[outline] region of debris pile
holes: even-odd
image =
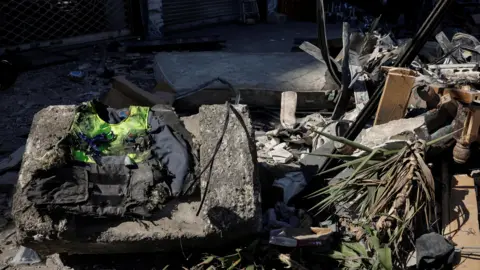
[[[381,28],[379,19],[372,21],[368,32],[352,32],[348,23],[343,24],[342,47],[338,55],[329,55],[325,17],[319,16],[319,36],[315,45],[304,41],[298,48],[306,53],[275,54],[205,53],[161,53],[147,60],[140,54],[130,54],[114,61],[105,57],[97,66],[86,63],[65,75],[75,84],[100,78],[111,80],[111,89],[101,98],[73,105],[57,105],[44,108],[35,115],[26,144],[0,162],[0,230],[14,231],[19,245],[9,259],[0,262],[13,266],[39,263],[51,253],[88,254],[150,252],[155,251],[181,253],[185,260],[174,265],[188,265],[193,269],[245,269],[290,267],[296,269],[446,269],[459,266],[469,269],[480,269],[476,259],[480,233],[477,193],[480,115],[480,42],[475,36],[459,32],[450,38],[442,31],[432,41],[428,37],[439,25],[451,0],[440,0],[415,36],[402,40]],[[136,51],[162,47],[168,44],[153,42],[124,42],[125,49]],[[253,64],[260,61],[278,63],[271,71]],[[46,259],[56,265],[64,265],[59,254]],[[191,58],[202,64],[215,63],[199,72]],[[203,42],[219,43],[218,37]],[[239,245],[233,253],[229,247],[233,244]],[[191,260],[185,255],[186,251],[194,254]],[[323,12],[323,0],[318,9]],[[282,79],[273,76],[282,73]]]
[[[276,165],[290,163],[299,165],[273,182],[272,190],[281,190],[276,203],[267,210],[266,218],[271,237],[270,244],[298,247],[300,238],[285,233],[292,228],[312,228],[319,225],[323,218],[339,226],[338,233],[328,236],[338,241],[325,252],[323,242],[315,252],[326,254],[346,269],[441,269],[458,265],[475,270],[477,263],[471,258],[473,242],[462,232],[463,228],[475,234],[479,232],[477,197],[473,178],[467,175],[477,168],[472,158],[479,153],[476,147],[480,130],[475,117],[478,111],[479,63],[478,40],[474,36],[457,32],[451,40],[442,32],[436,35],[436,43],[427,45],[423,28],[416,36],[409,40],[395,40],[392,35],[377,33],[374,25],[371,31],[363,36],[363,42],[354,44],[355,34],[345,34],[343,50],[333,63],[341,72],[339,90],[335,98],[336,106],[331,116],[310,115],[306,118],[317,120],[310,122],[298,118],[289,127],[286,115],[281,114],[277,128],[256,137],[260,161]],[[310,205],[311,223],[303,226],[298,220],[301,205]],[[299,47],[322,62],[324,58],[315,52],[316,46],[306,42]],[[299,198],[292,200],[297,194],[310,203],[299,203]],[[292,106],[282,100],[282,112]],[[431,28],[435,21],[430,20],[424,25],[425,29]],[[461,198],[456,196],[459,191],[467,192],[468,196]],[[304,267],[315,265],[313,261],[306,261]],[[443,11],[439,6],[436,17]],[[332,77],[339,75],[329,70]],[[294,252],[286,256],[291,259]],[[274,227],[282,226],[283,230]]]

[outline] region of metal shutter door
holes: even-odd
[[[231,21],[239,18],[240,5],[238,0],[163,0],[164,32],[170,32],[176,30],[181,30],[203,25],[221,22]]]

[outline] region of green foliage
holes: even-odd
[[[332,252],[329,257],[338,261],[344,270],[352,270],[356,269],[363,270],[392,270],[393,268],[391,249],[385,244],[382,246],[378,237],[376,236],[376,232],[371,229],[365,230],[367,234],[365,243],[344,241],[340,245],[338,250]]]

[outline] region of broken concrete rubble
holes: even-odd
[[[427,139],[424,133],[420,128],[425,124],[425,120],[423,116],[412,118],[395,120],[381,125],[377,125],[370,128],[361,133],[358,140],[362,145],[372,148],[376,147],[383,144],[389,140],[394,139],[394,136],[401,134],[410,134],[416,136],[418,136],[423,139]]]
[[[165,210],[154,217],[153,222],[109,221],[105,223],[85,226],[86,221],[80,218],[67,218],[52,216],[34,210],[30,210],[30,206],[15,207],[19,239],[28,246],[35,248],[42,253],[55,252],[89,252],[93,253],[168,250],[178,251],[183,248],[198,247],[203,250],[206,244],[226,243],[231,238],[246,236],[257,231],[260,207],[258,182],[264,184],[267,180],[257,178],[255,151],[260,149],[269,161],[259,160],[261,166],[271,160],[276,161],[268,164],[275,170],[279,171],[288,166],[281,166],[286,162],[307,174],[299,186],[303,188],[307,181],[319,183],[324,187],[330,175],[317,177],[327,158],[317,155],[341,153],[346,160],[356,158],[341,150],[348,144],[335,142],[318,134],[308,133],[317,128],[329,134],[348,137],[352,141],[356,137],[366,146],[376,148],[390,140],[398,140],[403,143],[406,139],[428,138],[428,134],[423,132],[431,130],[427,119],[429,114],[442,124],[438,113],[428,113],[421,117],[388,121],[369,130],[362,136],[357,136],[368,124],[377,108],[381,90],[370,96],[375,87],[381,88],[382,75],[381,64],[391,64],[398,57],[400,42],[396,45],[393,36],[375,34],[373,29],[368,34],[377,44],[376,48],[366,49],[369,39],[356,41],[357,45],[352,44],[352,52],[346,53],[344,64],[350,62],[352,75],[362,73],[361,84],[352,83],[347,87],[355,91],[356,109],[343,115],[341,124],[319,117],[304,125],[291,110],[289,114],[281,114],[280,122],[284,124],[284,130],[279,130],[278,122],[272,121],[264,125],[256,136],[258,149],[253,149],[251,127],[247,108],[237,107],[241,119],[246,121],[246,131],[235,114],[222,106],[213,107],[205,106],[201,108],[199,114],[182,118],[185,126],[194,136],[194,145],[199,146],[203,169],[212,156],[216,154],[211,175],[208,170],[201,177],[200,184],[205,202],[199,217],[195,216],[202,204],[198,196],[170,203]],[[267,83],[275,81],[280,89],[273,88],[268,91],[250,82],[254,87],[241,87],[243,102],[263,106],[280,104],[279,92],[283,91],[282,87],[290,87],[291,74],[285,79],[285,73],[300,74],[299,80],[294,80],[293,87],[311,83],[302,73],[303,67],[286,72],[263,74]],[[191,54],[177,57],[183,59],[174,71],[181,75],[171,85],[180,85],[180,81],[191,83],[192,88],[212,77],[223,77],[223,66],[215,62],[205,62],[197,66],[189,63]],[[58,137],[50,140],[38,135],[38,124],[34,123],[29,141],[30,145],[26,167],[33,165],[33,169],[22,166],[21,179],[25,179],[29,173],[40,168],[34,162],[50,161],[57,155],[64,155],[55,152],[54,143],[62,133],[51,129]],[[214,88],[177,100],[178,109],[184,109],[183,104],[199,106],[206,103],[221,103],[231,98],[232,92]],[[269,66],[263,66],[262,61],[249,61],[245,64],[232,68],[228,75],[234,73],[236,81],[249,80],[261,71],[271,70]],[[301,110],[303,105],[313,108],[331,109],[324,101],[326,93],[315,91],[305,91],[300,88],[298,113],[308,114]],[[291,213],[285,217],[270,205],[262,205],[268,210],[269,222],[277,227],[298,227],[300,216]],[[382,254],[393,255],[393,260],[397,260],[391,250],[392,246],[381,240],[382,253],[372,248],[367,252],[373,258],[366,258],[364,262],[374,260]],[[368,186],[373,189],[386,185],[381,173],[372,173],[374,179],[366,178],[358,186]],[[392,99],[394,104],[389,108],[402,106],[401,111],[395,118],[404,118],[405,112],[406,96],[411,89],[403,87],[401,92],[406,95],[401,99]],[[216,153],[215,146],[222,131],[224,113],[229,113],[230,119],[220,150]],[[318,82],[328,84],[323,67],[318,70],[314,68],[304,68],[315,77],[321,76]],[[415,144],[417,156],[410,159],[422,165],[425,149]],[[341,208],[351,209],[353,202],[372,195],[369,190],[366,197],[349,197],[352,204],[337,204],[337,211]],[[275,184],[290,192],[295,190],[287,187],[290,182],[275,175],[274,179],[282,179]],[[363,232],[356,235],[358,241],[369,244],[370,237]],[[357,167],[344,169],[342,179],[348,179],[355,171]],[[415,55],[399,60],[400,66],[407,67]],[[415,168],[415,173],[429,172],[431,163],[426,166]],[[35,120],[53,126],[53,119],[50,123],[44,111],[44,116]],[[439,125],[432,129],[445,128],[444,133],[452,131],[450,126]],[[428,106],[421,105],[423,114],[425,107],[440,111],[436,104]],[[276,69],[287,69],[291,67],[281,61]],[[20,186],[17,191],[16,200],[22,202]],[[422,101],[417,98],[413,104],[418,110]],[[331,214],[330,208],[324,209],[320,214],[324,215]],[[368,220],[366,225],[370,225],[380,217],[374,216],[375,220]],[[8,175],[14,180],[13,172],[8,172],[0,176]],[[118,91],[112,96],[121,97],[123,91]],[[342,230],[338,232],[345,238],[349,236]],[[316,192],[310,187],[306,187],[307,193]],[[356,209],[354,215],[348,215],[354,218],[361,212]],[[347,133],[342,130],[343,123],[349,129]],[[38,141],[37,148],[33,147],[31,141]],[[299,168],[298,161],[303,158],[303,166]],[[151,105],[156,104],[147,97],[146,101]],[[264,133],[271,129],[278,129],[274,133]],[[163,82],[169,90],[173,89],[167,82]],[[389,118],[391,113],[382,113],[382,116]],[[293,207],[291,212],[298,206],[296,202],[292,202]],[[190,87],[178,87],[182,90],[190,90]],[[168,97],[173,99],[173,92],[168,92]],[[319,178],[320,181],[310,181],[312,177]],[[415,69],[420,72],[422,67],[415,65]],[[311,66],[321,66],[325,64],[321,62]],[[307,231],[307,235],[314,236],[314,232]],[[196,83],[188,81],[192,78],[197,79]],[[328,247],[325,252],[329,254],[332,248]],[[342,212],[335,212],[336,215],[342,217]],[[245,268],[242,256],[242,265],[237,268]],[[310,260],[298,260],[307,264]],[[304,269],[316,269],[310,265]],[[417,236],[412,231],[409,237]],[[42,164],[50,167],[56,164]],[[256,67],[252,68],[251,63],[255,63]],[[424,43],[420,40],[412,43]],[[471,56],[461,55],[465,59]],[[39,146],[46,141],[46,146]],[[139,87],[147,90],[153,88]],[[329,96],[334,97],[333,90]],[[402,170],[400,165],[395,169]],[[57,112],[50,115],[63,114]],[[54,119],[62,124],[62,120]],[[348,89],[344,82],[343,88]],[[360,166],[370,166],[366,163]]]
[[[256,185],[253,168],[255,163],[248,145],[248,138],[243,131],[239,121],[233,116],[226,134],[227,138],[219,155],[218,164],[228,164],[229,168],[217,168],[212,175],[210,190],[200,216],[195,216],[200,204],[199,197],[188,198],[172,201],[159,213],[152,220],[143,222],[115,220],[100,220],[89,222],[80,218],[51,216],[47,213],[39,212],[26,197],[25,187],[32,179],[32,175],[39,171],[62,165],[67,153],[54,147],[66,133],[73,119],[75,106],[50,106],[36,113],[27,143],[13,205],[13,213],[19,243],[26,247],[31,248],[42,255],[63,252],[75,254],[98,253],[150,252],[162,250],[175,250],[207,244],[211,246],[219,245],[229,241],[247,236],[258,231],[261,223],[261,215],[259,205],[259,191]],[[209,133],[211,139],[202,140],[204,144],[201,152],[206,159],[217,139],[211,134],[216,134],[223,124],[217,120],[222,112],[221,108],[206,106],[203,110],[201,123],[204,123],[202,138]],[[239,108],[246,126],[251,126],[245,109]],[[231,187],[223,192],[215,192],[216,187]],[[205,177],[201,181],[204,188]],[[231,162],[223,163],[228,158]]]
[[[287,163],[293,158],[293,154],[289,152],[289,151],[285,149],[286,145],[286,143],[282,143],[280,144],[275,146],[269,153],[270,157],[274,160],[275,163],[283,164]]]

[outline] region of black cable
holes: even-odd
[[[222,133],[217,143],[212,156],[207,164],[204,168],[195,179],[194,179],[186,190],[186,191],[182,193],[182,195],[187,194],[194,185],[200,178],[203,174],[213,162],[215,156],[219,149],[221,144],[228,125],[229,117],[229,109],[228,105],[229,103],[227,100],[226,104],[227,106],[227,110],[226,112],[224,125],[222,131]]]
[[[227,129],[230,117],[230,110],[237,118],[245,132],[247,137],[250,150],[252,153],[256,153],[255,144],[251,135],[248,131],[247,127],[242,117],[238,111],[228,102],[226,102],[226,112],[224,124],[221,135],[218,140],[212,156],[207,164],[197,177],[189,187],[185,193],[193,186],[195,182],[199,180],[202,174],[208,169],[209,169],[204,192],[198,209],[196,215],[197,216],[199,215],[204,204],[206,196],[207,196],[211,179],[211,176],[213,168],[214,160],[221,146],[225,134]]]
[[[198,209],[196,215],[197,217],[200,213],[202,208],[205,201],[205,199],[207,195],[210,183],[212,171],[213,169],[213,159],[216,153],[215,151],[214,154],[212,157],[212,162],[209,167],[209,171],[207,179],[203,196],[201,199],[201,201]],[[227,107],[227,111],[229,115],[229,111]]]
[[[183,93],[180,95],[176,97],[176,99],[180,99],[198,92],[202,90],[207,88],[209,86],[218,81],[219,82],[227,86],[235,95],[235,100],[233,104],[238,105],[240,101],[240,91],[234,87],[231,83],[226,80],[219,77],[217,77],[206,82],[193,89],[192,89],[187,92]]]
[[[206,170],[210,168],[204,193],[198,210],[196,214],[198,216],[204,203],[207,194],[212,172],[213,164],[215,158],[220,148],[223,141],[223,139],[227,129],[230,116],[230,105],[228,101],[226,103],[226,110],[225,119],[221,134],[211,157],[204,168],[199,174],[192,182],[187,189],[183,194],[186,194],[198,181]]]
[[[350,64],[349,62],[350,54],[349,56],[350,50],[350,35],[349,24],[346,22],[344,22],[342,32],[343,49],[342,76],[342,85],[339,98],[334,109],[332,116],[332,120],[337,120],[341,118],[345,113],[351,97],[353,95],[353,91],[349,88],[351,80]]]
[[[330,57],[329,49],[327,41],[326,27],[325,18],[325,11],[324,4],[323,0],[317,0],[317,24],[318,44],[317,44],[320,49],[322,56],[325,61],[327,68],[333,79],[338,86],[341,86],[341,82],[339,78],[339,74],[338,70],[334,69],[332,64],[332,60]]]

